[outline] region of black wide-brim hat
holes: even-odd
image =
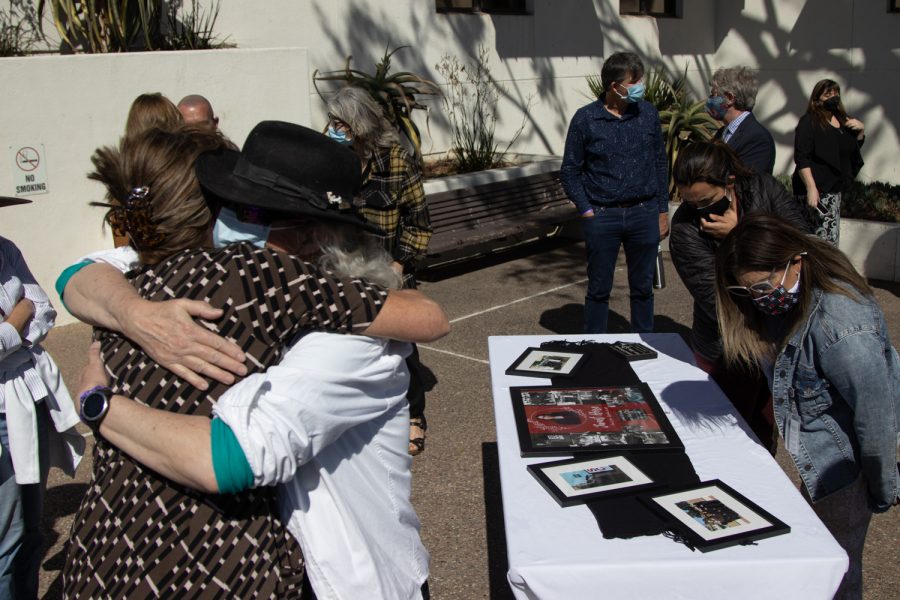
[[[3,207],[16,205],[27,204],[32,202],[31,200],[20,198],[0,196],[0,207]]]
[[[363,219],[359,212],[362,201],[358,200],[361,184],[361,163],[355,152],[337,143],[321,133],[299,125],[280,121],[263,121],[254,127],[240,151],[225,149],[204,153],[197,159],[196,174],[201,185],[222,201],[240,206],[256,207],[283,217],[305,216],[351,224],[378,235],[385,235],[381,229]]]

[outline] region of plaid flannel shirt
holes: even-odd
[[[417,262],[425,256],[432,231],[422,180],[421,170],[415,159],[398,144],[374,156],[370,160],[365,172],[362,193],[366,203],[362,210],[364,218],[384,230],[387,236],[382,240],[384,246],[396,261],[404,265],[404,285],[412,277]]]

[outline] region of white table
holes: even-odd
[[[677,334],[624,335],[492,336],[489,343],[503,507],[509,562],[508,580],[517,598],[530,600],[627,599],[757,599],[762,598],[831,599],[849,563],[846,555],[766,450],[747,436],[748,429],[715,383],[695,365],[691,351]],[[592,512],[582,505],[562,509],[526,470],[526,464],[559,460],[563,457],[521,458],[509,391],[510,386],[549,385],[550,380],[504,375],[505,370],[528,346],[538,346],[546,340],[560,340],[639,341],[658,350],[659,358],[631,363],[639,378],[650,386],[683,442],[700,480],[720,479],[792,527],[789,534],[761,540],[754,546],[735,546],[707,553],[695,552],[662,536],[646,536],[628,540],[603,538]]]

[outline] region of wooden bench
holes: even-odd
[[[577,217],[576,211],[563,189],[559,179],[559,170],[519,178],[428,194],[427,201],[434,232],[423,267],[484,254],[488,246],[500,241],[510,245],[530,239],[555,235],[561,226]]]

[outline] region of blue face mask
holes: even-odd
[[[352,138],[348,137],[347,132],[342,130],[340,131],[336,130],[333,126],[329,126],[325,134],[331,139],[343,145],[352,144]]]
[[[645,85],[642,83],[638,83],[626,88],[628,94],[623,95],[616,91],[616,95],[630,103],[635,103],[643,99],[645,92]]]
[[[248,242],[259,248],[265,247],[272,226],[249,223],[239,220],[235,212],[222,206],[213,229],[213,242],[215,247],[219,248],[240,242]]]
[[[710,96],[706,102],[706,109],[709,115],[713,118],[720,121],[724,120],[728,107],[724,106],[727,101],[724,96]]]

